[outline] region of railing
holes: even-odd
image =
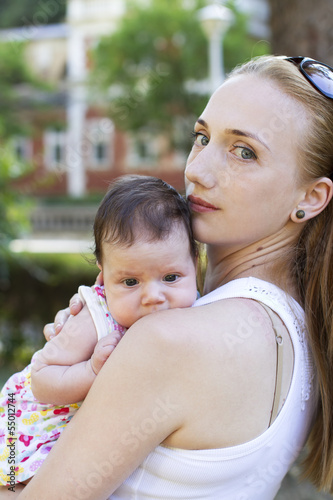
[[[83,233],[91,235],[93,228],[93,224],[96,212],[96,207],[92,206],[84,207],[73,207],[69,206],[63,207],[53,207],[43,206],[41,207],[37,207],[32,213],[30,219],[31,219],[32,231],[34,234],[41,233],[54,233],[54,235],[61,233]]]

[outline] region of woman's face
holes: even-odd
[[[241,248],[275,234],[285,227],[289,220],[292,211],[300,200],[301,194],[298,178],[298,151],[301,146],[302,132],[306,125],[307,117],[301,105],[283,93],[270,80],[248,75],[240,75],[231,78],[214,93],[204,111],[196,123],[194,144],[188,159],[185,172],[186,180],[186,192],[191,204],[195,236],[200,241],[213,245],[223,245],[234,249]]]

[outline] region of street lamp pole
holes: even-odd
[[[209,78],[210,82],[209,87],[209,92],[213,93],[217,87],[221,85],[225,77],[224,71],[223,54],[223,40],[225,35],[233,20],[233,14],[227,7],[217,4],[213,4],[200,9],[198,13],[201,24],[209,42],[209,48],[208,52],[209,56]]]

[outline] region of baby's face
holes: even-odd
[[[129,327],[136,321],[142,317],[157,311],[175,308],[191,307],[197,297],[196,280],[196,265],[190,253],[188,237],[186,231],[178,227],[165,239],[152,242],[142,241],[135,241],[131,246],[126,247],[115,244],[103,243],[103,261],[101,267],[103,274],[106,297],[109,310],[116,321],[124,327]]]

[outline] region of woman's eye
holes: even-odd
[[[125,279],[123,282],[126,286],[131,287],[132,287],[138,284],[138,281],[134,278],[128,278],[130,279]]]
[[[174,274],[169,274],[164,277],[164,281],[169,282],[173,282],[177,280],[178,279],[178,275]]]
[[[247,160],[257,159],[257,157],[256,155],[250,148],[242,146],[233,146],[234,148],[234,152],[236,156],[242,159]]]
[[[202,133],[193,131],[192,133],[192,137],[194,137],[194,144],[200,146],[207,146],[209,142],[209,141],[208,137],[203,134]]]

